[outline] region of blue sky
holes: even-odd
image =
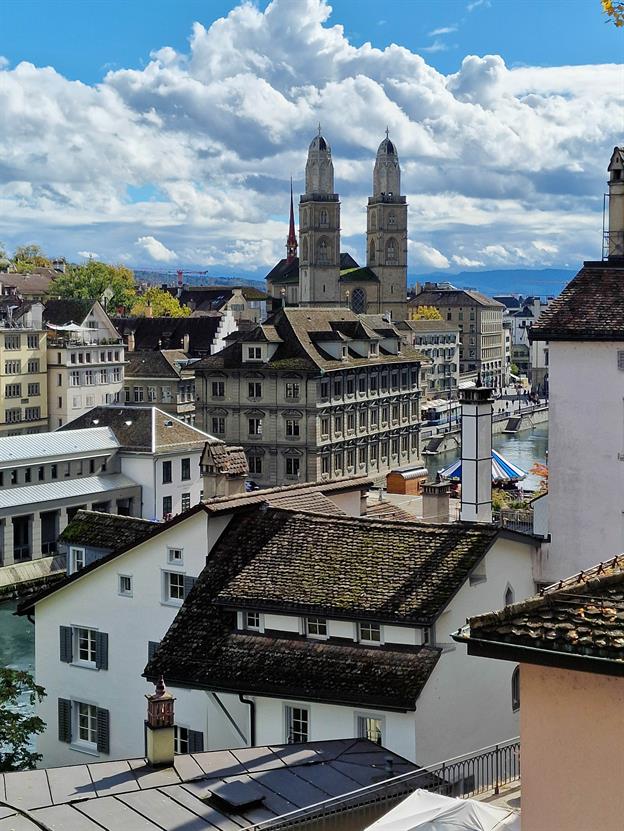
[[[624,32],[606,21],[598,0],[336,0],[329,6],[325,0],[277,0],[250,5],[211,0],[0,0],[0,239],[8,249],[36,239],[50,252],[76,260],[91,255],[139,266],[206,266],[228,273],[265,273],[284,252],[289,177],[301,193],[306,150],[319,119],[333,148],[337,187],[342,199],[342,248],[364,258],[365,207],[376,149],[387,124],[399,149],[409,213],[409,259],[411,272],[520,267],[575,267],[581,258],[599,255],[602,199],[609,153],[624,133]]]

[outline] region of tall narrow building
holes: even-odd
[[[406,197],[400,194],[400,169],[397,149],[386,131],[386,137],[378,148],[373,175],[373,195],[368,199],[367,238],[367,265],[379,278],[379,307],[376,311],[383,313],[391,312],[394,319],[405,319],[407,315],[407,208]]]
[[[299,303],[303,306],[337,306],[341,302],[339,285],[340,269],[340,204],[338,194],[334,193],[334,172],[330,145],[322,135],[320,131],[310,144],[306,168],[306,191],[300,198]]]

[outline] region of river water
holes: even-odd
[[[6,601],[0,604],[0,665],[34,671],[34,627],[26,617],[15,617],[13,613],[17,605],[15,601]],[[499,435],[494,437],[493,445],[505,458],[527,471],[536,462],[545,463],[548,440],[548,425],[541,425],[531,430],[526,430],[513,435]],[[429,471],[435,473],[451,464],[458,456],[457,450],[437,455],[424,457]],[[524,483],[527,489],[536,489],[540,481],[529,475]]]

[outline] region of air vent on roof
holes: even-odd
[[[99,419],[93,419],[92,423],[97,426],[99,423]]]
[[[220,783],[211,788],[211,795],[208,801],[218,808],[224,808],[229,811],[236,813],[242,813],[249,808],[261,805],[264,801],[264,794],[255,786],[250,782],[232,781],[230,782]]]
[[[170,420],[168,420],[164,422],[164,426],[167,427],[171,427],[173,426],[173,422]]]
[[[133,420],[126,420],[125,422],[126,426],[131,426],[133,422],[131,421]]]

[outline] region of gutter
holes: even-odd
[[[244,704],[249,705],[249,720],[250,728],[249,745],[253,747],[256,745],[256,708],[255,701],[247,699],[245,699],[243,693],[239,693],[239,700]]]

